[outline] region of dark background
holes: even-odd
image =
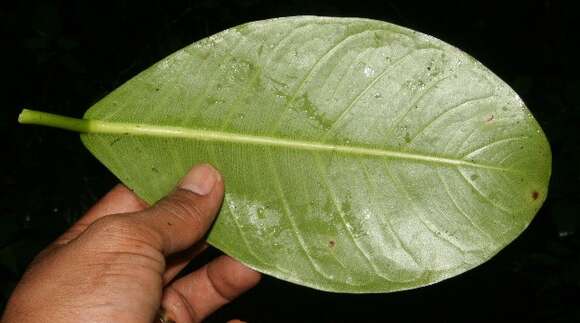
[[[16,121],[20,109],[27,107],[78,117],[96,101],[139,72],[174,51],[202,38],[238,24],[271,17],[305,14],[368,17],[392,22],[435,36],[468,52],[496,73],[520,94],[547,134],[553,151],[553,174],[548,199],[531,225],[518,239],[490,261],[471,271],[433,286],[404,292],[373,295],[351,295],[320,292],[266,277],[258,287],[212,316],[208,322],[221,322],[236,317],[255,322],[412,322],[417,321],[444,322],[580,322],[580,247],[579,226],[580,142],[577,133],[580,128],[580,85],[578,55],[577,11],[571,5],[574,1],[375,1],[263,1],[259,0],[221,1],[167,1],[163,2],[129,1],[25,1],[3,2],[0,6],[0,38],[2,70],[1,161],[3,165],[0,180],[0,309],[31,258],[116,183],[116,179],[85,150],[75,134],[47,128],[19,126]]]

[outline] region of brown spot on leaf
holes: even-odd
[[[532,194],[532,198],[533,200],[537,200],[539,196],[539,192],[537,191],[533,191]]]
[[[336,244],[336,241],[334,240],[330,240],[328,243],[328,244],[330,248],[334,248]]]
[[[486,118],[485,122],[488,123],[492,122],[494,120],[494,116],[495,115],[491,114]]]

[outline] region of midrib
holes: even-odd
[[[247,135],[243,134],[208,130],[192,129],[181,127],[113,122],[94,120],[88,120],[88,133],[113,134],[124,135],[147,136],[167,138],[177,138],[207,141],[278,147],[319,152],[333,152],[354,155],[383,157],[397,159],[405,159],[429,163],[471,167],[505,171],[509,171],[509,169],[493,165],[481,164],[463,160],[403,152],[380,149],[341,145],[309,141],[293,140],[264,136]]]
[[[130,123],[72,118],[38,111],[24,109],[19,117],[19,123],[43,125],[90,134],[108,134],[158,137],[167,138],[178,138],[207,141],[278,147],[319,152],[333,152],[351,155],[384,157],[395,159],[409,160],[427,163],[469,167],[511,172],[516,171],[498,166],[471,162],[466,160],[440,157],[414,153],[393,151],[384,149],[369,148],[334,144],[311,141],[293,140],[273,137],[249,135],[218,131],[195,129],[180,127]]]

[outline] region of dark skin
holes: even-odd
[[[261,275],[228,256],[218,257],[200,269],[176,280],[176,275],[198,254],[207,247],[202,239],[215,218],[223,199],[224,185],[221,175],[210,165],[198,165],[189,172],[174,191],[153,206],[149,206],[123,185],[118,185],[105,196],[65,233],[36,257],[19,283],[9,301],[1,322],[155,322],[160,308],[164,309],[165,319],[177,322],[200,322],[214,311],[257,284]]]

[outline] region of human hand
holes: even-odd
[[[184,178],[177,189],[150,208],[126,187],[119,185],[107,194],[64,234],[36,257],[19,283],[9,301],[1,322],[153,322],[161,305],[165,309],[166,321],[185,322],[199,322],[217,309],[258,283],[261,275],[227,256],[221,256],[196,271],[176,280],[176,276],[188,262],[207,246],[202,240],[220,207],[224,190],[222,178],[214,168],[208,165],[200,165],[193,168]]]

